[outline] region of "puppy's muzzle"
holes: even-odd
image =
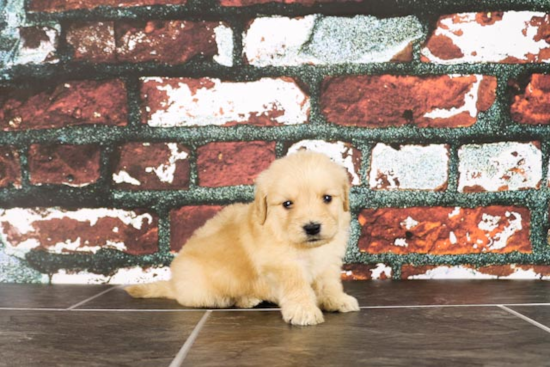
[[[318,235],[321,231],[321,224],[313,222],[309,222],[311,223],[306,224],[303,228],[305,232],[308,236],[314,236]]]

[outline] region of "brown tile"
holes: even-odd
[[[496,307],[457,307],[450,308],[380,309],[344,314],[325,314],[325,323],[312,327],[292,327],[284,323],[279,312],[218,312],[212,313],[185,360],[182,366],[274,366],[446,366],[545,366],[550,356],[550,350],[547,346],[550,339],[549,334]]]
[[[0,315],[0,348],[2,352],[1,366],[99,366],[168,366],[174,358],[202,316],[202,313],[164,312],[155,313],[145,312],[40,312],[2,311]]]
[[[113,287],[109,285],[61,285],[15,284],[0,284],[0,308],[67,308],[101,293]]]

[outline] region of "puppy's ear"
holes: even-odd
[[[349,197],[350,189],[350,185],[348,177],[346,173],[344,181],[343,194],[343,208],[345,212],[349,212],[350,210],[350,201]]]
[[[253,214],[254,218],[260,225],[264,224],[267,218],[267,195],[263,177],[260,175],[256,181],[255,190],[255,198],[253,204]]]

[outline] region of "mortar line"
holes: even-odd
[[[113,176],[111,172],[112,160],[113,157],[116,153],[116,148],[115,144],[107,144],[104,146],[99,145],[100,153],[100,157],[99,178],[96,183],[99,184],[107,190],[111,189],[113,185]],[[99,144],[98,142],[94,144]]]
[[[202,146],[200,142],[194,142],[190,143],[182,139],[178,140],[184,144],[189,149],[189,153],[187,159],[189,163],[189,183],[188,190],[192,190],[196,189],[200,187],[198,179],[198,148]]]
[[[30,180],[29,157],[30,144],[25,144],[25,146],[17,149],[17,153],[19,154],[19,167],[21,178],[21,188],[31,187]]]
[[[448,158],[449,158],[447,170],[448,178],[448,184],[447,191],[455,193],[460,193],[458,192],[460,174],[459,169],[460,162],[458,153],[461,145],[455,142],[447,144],[449,145]]]
[[[88,302],[105,294],[115,289],[122,288],[122,286],[114,286],[97,294],[82,301],[67,308],[67,310],[72,310]]]
[[[541,145],[542,172],[542,174],[539,191],[546,192],[548,191],[548,186],[549,182],[548,178],[549,170],[550,146],[550,141],[544,137],[540,137],[539,141]]]
[[[381,17],[390,16],[401,17],[407,15],[421,16],[428,5],[431,6],[428,13],[437,15],[448,13],[449,2],[444,1],[439,4],[425,1],[415,2],[411,0],[405,1],[371,1],[369,6],[359,9],[355,4],[328,4],[322,8],[318,5],[305,9],[298,4],[260,4],[253,7],[225,7],[216,2],[209,0],[203,2],[195,0],[183,5],[174,5],[162,14],[159,10],[142,7],[131,8],[122,12],[115,12],[120,9],[116,7],[108,7],[104,9],[81,9],[57,13],[39,12],[28,14],[32,21],[39,22],[79,19],[87,15],[96,17],[102,20],[111,19],[124,19],[143,15],[144,11],[149,10],[153,19],[165,19],[186,16],[198,17],[206,15],[210,17],[217,16],[233,17],[238,16],[281,16],[294,17],[307,15],[312,12],[328,16],[344,16],[352,12],[359,15],[367,14]],[[525,10],[542,10],[542,6],[526,0],[514,0],[516,2],[504,1],[500,9],[504,11]],[[478,5],[472,6],[471,2],[460,0],[452,2],[453,7],[452,12],[478,12],[487,11],[487,5],[486,1],[480,1]],[[389,9],[379,6],[386,3]]]
[[[361,127],[346,127],[335,124],[315,123],[317,124],[299,124],[292,126],[280,126],[268,128],[249,125],[241,125],[230,129],[214,125],[206,126],[196,129],[185,127],[158,128],[146,126],[128,127],[97,126],[92,129],[88,126],[72,127],[69,131],[47,130],[7,132],[0,137],[0,142],[4,144],[24,146],[34,144],[50,144],[59,143],[61,137],[66,144],[77,144],[108,143],[116,145],[125,142],[129,139],[138,142],[158,142],[173,141],[184,142],[188,147],[192,148],[191,144],[202,145],[214,142],[269,140],[273,140],[274,132],[278,135],[277,140],[304,139],[315,135],[318,139],[347,140],[356,142],[371,141],[382,142],[386,144],[399,143],[416,144],[447,144],[451,141],[466,141],[470,144],[481,144],[511,140],[521,141],[544,140],[550,131],[549,126],[525,126],[515,125],[510,127],[503,136],[489,135],[487,131],[477,126],[448,131],[439,128],[395,127],[391,129],[368,129]]]
[[[356,148],[360,151],[361,155],[361,165],[359,174],[360,176],[360,186],[367,188],[365,189],[370,189],[370,179],[369,174],[371,169],[372,155],[373,150],[377,143],[375,142],[363,142],[359,144],[354,144]]]
[[[160,253],[169,255],[171,247],[171,222],[170,209],[163,207],[157,210],[158,218],[158,248]]]
[[[323,125],[327,124],[327,118],[322,111],[321,101],[322,87],[323,81],[325,77],[321,74],[315,72],[310,75],[299,75],[294,79],[306,85],[308,90],[310,106],[309,120],[309,124],[314,125]]]
[[[548,333],[550,333],[550,328],[526,316],[522,314],[503,305],[499,305],[498,307],[517,317],[522,319],[535,326],[547,332]]]
[[[231,67],[238,67],[244,65],[244,45],[243,34],[245,30],[246,26],[241,18],[239,19],[228,23],[231,30],[233,32],[232,37],[233,42],[232,59],[232,63]]]
[[[223,66],[214,62],[190,63],[178,64],[169,66],[163,65],[138,64],[98,65],[94,67],[93,76],[100,78],[111,78],[115,76],[132,77],[138,72],[142,77],[151,76],[191,76],[224,77],[230,80],[242,80],[259,79],[263,77],[300,76],[307,74],[314,74],[321,78],[329,76],[340,76],[366,74],[376,75],[389,74],[405,75],[409,74],[420,75],[477,74],[506,77],[511,74],[531,73],[543,73],[548,71],[548,65],[533,64],[505,65],[498,63],[488,63],[476,65],[466,65],[462,64],[450,65],[429,65],[425,63],[413,61],[409,63],[367,63],[348,65],[320,65],[274,66],[259,68],[248,65],[235,65],[231,67]],[[32,85],[42,80],[59,80],[59,76],[64,80],[69,80],[88,71],[86,65],[66,63],[60,71],[52,70],[52,65],[29,65],[14,69],[10,68],[5,70],[6,74],[0,77],[0,84],[14,84],[23,79],[24,85]],[[32,83],[27,81],[29,77],[38,76],[40,78]]]
[[[127,118],[128,119],[127,128],[137,128],[141,127],[142,115],[143,114],[140,107],[142,102],[142,99],[140,85],[140,78],[133,76],[128,76],[123,78],[126,91],[126,96]]]
[[[529,234],[530,243],[535,254],[544,254],[547,250],[548,245],[547,234],[548,225],[547,221],[548,205],[548,197],[545,195],[544,199],[539,202],[535,202],[531,201],[527,206],[530,212],[531,220],[531,230]]]
[[[199,334],[201,330],[202,330],[212,311],[208,310],[203,316],[185,342],[182,347],[177,354],[172,362],[168,367],[177,367],[181,366],[186,357]]]

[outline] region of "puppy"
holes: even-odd
[[[151,298],[160,297],[174,299],[185,307],[222,308],[233,306],[240,308],[251,308],[263,301],[277,303],[281,308],[283,320],[295,325],[315,325],[324,321],[321,310],[343,312],[358,311],[359,307],[356,299],[344,293],[340,277],[341,266],[347,243],[350,220],[349,203],[349,183],[346,171],[323,154],[302,151],[274,161],[257,179],[254,203],[247,204],[234,204],[225,208],[196,231],[183,247],[171,266],[172,280],[142,285],[129,286],[125,289],[132,297]]]

